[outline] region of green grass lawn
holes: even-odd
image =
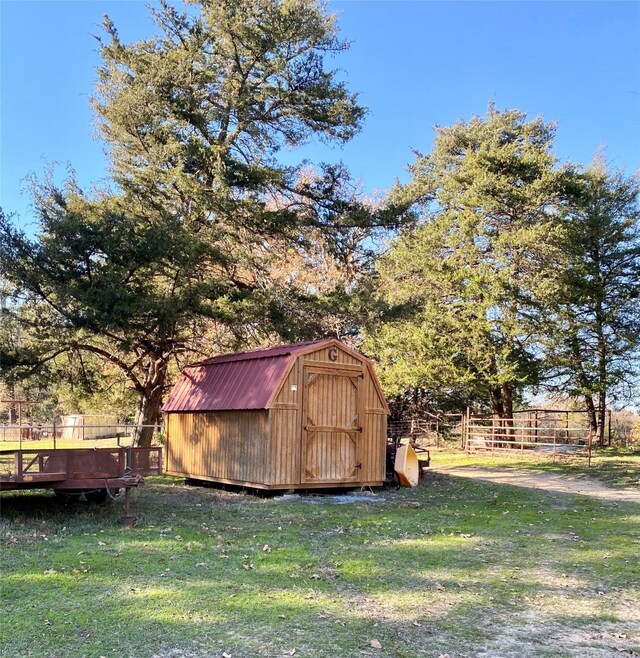
[[[585,457],[551,459],[547,457],[520,457],[516,455],[506,456],[480,452],[468,453],[455,449],[431,451],[431,463],[435,466],[493,466],[561,473],[571,477],[589,477],[600,481],[612,487],[640,487],[640,450],[617,448],[594,448],[590,468]]]
[[[640,654],[640,506],[486,484],[429,473],[420,487],[412,490],[385,489],[350,501],[325,497],[261,498],[184,485],[167,477],[151,478],[133,498],[139,525],[129,530],[120,527],[121,500],[107,506],[59,505],[50,493],[27,492],[2,494],[0,656],[25,657],[211,658],[383,656],[397,658],[428,657],[631,656]]]

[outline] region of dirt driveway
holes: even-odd
[[[615,502],[629,502],[640,504],[640,490],[630,489],[614,489],[598,481],[582,477],[572,477],[562,474],[497,467],[471,466],[433,466],[429,470],[446,475],[457,477],[464,477],[501,484],[538,489],[552,492],[584,495]]]

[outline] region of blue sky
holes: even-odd
[[[633,173],[640,165],[640,2],[401,2],[333,1],[329,8],[338,12],[342,36],[352,41],[352,48],[333,62],[370,111],[363,132],[345,147],[329,149],[310,143],[289,158],[345,162],[367,190],[385,190],[398,178],[406,180],[405,167],[413,158],[412,149],[428,152],[433,139],[433,125],[446,125],[484,112],[490,100],[500,109],[517,107],[530,114],[558,122],[556,150],[559,157],[587,164],[601,145],[612,164]],[[54,162],[62,176],[67,163],[76,168],[81,185],[88,187],[108,177],[102,145],[95,135],[89,101],[99,57],[94,34],[99,34],[102,14],[109,13],[125,41],[149,35],[153,29],[144,3],[137,0],[28,1],[0,0],[0,166],[0,204],[7,212],[17,212],[23,225],[29,224],[29,201],[24,180],[31,172],[42,175],[48,162]]]

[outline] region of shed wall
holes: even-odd
[[[267,410],[239,411],[172,413],[167,414],[167,431],[166,470],[168,474],[188,477],[234,481],[261,484],[265,482],[266,475],[269,471],[270,447]]]
[[[368,371],[366,371],[364,385],[364,422],[366,441],[366,446],[364,447],[371,456],[365,465],[365,476],[371,481],[381,481],[385,480],[386,459],[387,413],[385,405]]]
[[[345,351],[330,345],[328,346],[304,355],[303,359],[310,361],[317,361],[324,362],[328,365],[344,364],[348,365],[361,366],[363,365],[362,361]],[[335,350],[337,353],[337,357],[336,361],[332,361],[329,357],[330,350]]]
[[[301,422],[300,403],[303,395],[302,378],[300,373],[301,365],[301,359],[297,358],[275,399],[269,413],[271,438],[270,449],[271,453],[270,468],[266,483],[272,486],[289,485],[293,486],[300,483],[300,450]]]
[[[266,483],[272,486],[292,486],[300,483],[300,431],[299,414],[297,410],[285,410],[275,409],[270,412],[270,424],[272,435],[270,469]]]
[[[362,372],[363,376],[360,409],[360,423],[362,427],[359,449],[362,466],[356,480],[345,479],[344,484],[348,486],[384,481],[385,476],[387,416],[385,407],[374,384],[367,365],[347,352],[338,349],[336,361],[330,361],[328,352],[331,346],[317,351],[299,356],[274,400],[270,411],[271,447],[271,467],[267,477],[267,484],[274,486],[313,486],[309,481],[303,483],[301,472],[303,460],[308,459],[322,465],[320,470],[338,472],[339,468],[328,468],[325,461],[332,459],[330,455],[316,454],[302,455],[305,420],[303,416],[304,401],[306,392],[304,376],[305,368],[321,367],[324,372]],[[344,382],[332,382],[330,378],[319,379],[313,386],[321,386],[324,390],[315,392],[324,402],[323,406],[332,407],[331,400],[343,397],[345,392],[340,389]],[[336,418],[337,425],[348,425],[351,419]],[[332,442],[326,442],[327,449],[333,446]],[[315,450],[322,450],[318,443]],[[335,454],[334,459],[344,456]],[[319,486],[328,482],[318,482]]]
[[[368,482],[383,482],[385,478],[386,455],[387,418],[386,413],[382,414],[365,414],[363,426],[363,444],[362,449],[363,455],[367,455],[363,459],[362,480]]]

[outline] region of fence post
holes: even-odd
[[[470,434],[470,430],[469,428],[471,415],[469,406],[467,406],[465,421],[463,424],[464,428],[463,436],[463,440],[465,451],[469,451],[470,447],[469,443]]]
[[[491,413],[491,434],[490,432],[491,439],[491,452],[492,456],[495,452],[496,442],[496,419],[497,417],[495,413]],[[498,435],[500,430],[500,426],[498,422]]]

